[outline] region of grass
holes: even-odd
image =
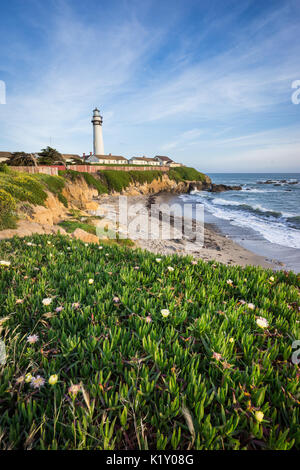
[[[72,233],[73,232],[78,228],[92,234],[96,234],[96,228],[94,225],[82,222],[70,220],[65,220],[58,223],[58,225],[59,225],[65,229],[68,233]]]
[[[74,215],[74,219],[76,216],[77,220],[65,220],[58,223],[58,225],[64,228],[68,233],[72,233],[78,228],[79,228],[89,233],[96,235],[97,233],[97,228],[95,225],[88,223],[89,218],[91,220],[101,219],[103,217],[90,216],[92,217],[85,217],[86,221],[80,221],[78,215]],[[106,240],[102,240],[101,243],[105,246],[114,246],[133,247],[134,243],[131,239],[123,239],[119,237],[118,233],[112,232],[114,231],[107,230],[107,236],[112,238]]]
[[[193,168],[187,167],[174,167],[176,168],[171,168],[169,171],[169,179],[173,179],[177,182],[182,181],[199,181],[204,182],[205,180],[206,175],[200,172]]]
[[[296,449],[300,449],[299,408],[299,367],[292,363],[292,342],[299,338],[299,275],[253,267],[241,268],[201,262],[194,266],[190,257],[164,257],[157,263],[155,255],[108,244],[100,247],[59,236],[36,236],[23,239],[16,238],[0,243],[0,260],[11,261],[11,266],[0,266],[1,337],[5,343],[8,361],[0,369],[0,449]],[[43,377],[46,383],[38,390],[24,380],[26,374]],[[259,316],[267,319],[269,326],[263,330],[256,322]],[[48,380],[53,373],[58,375],[57,385],[49,385]],[[38,334],[38,341],[34,344],[27,343],[27,336]],[[169,309],[169,317],[162,317],[161,309]],[[41,301],[51,297],[51,305],[45,306]]]

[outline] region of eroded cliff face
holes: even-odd
[[[90,216],[91,212],[99,209],[100,200],[99,195],[97,190],[87,185],[86,180],[82,177],[73,181],[66,181],[62,194],[68,203],[68,207],[65,206],[57,196],[50,192],[47,193],[48,196],[44,206],[37,206],[25,204],[19,207],[19,217],[18,228],[6,230],[0,232],[0,239],[10,238],[16,235],[20,237],[26,236],[35,233],[43,233],[47,234],[59,232],[66,235],[67,233],[58,223],[64,220],[72,219],[73,215],[70,213],[72,209],[80,211],[80,216]],[[177,182],[168,178],[168,174],[164,174],[161,179],[155,179],[150,183],[134,183],[120,193],[112,191],[111,196],[125,195],[132,196],[155,194],[162,192],[169,192],[174,194],[185,193],[195,190],[215,191],[219,185],[213,185],[208,175],[203,182],[193,181]],[[99,243],[99,238],[78,228],[74,233],[68,235],[74,238],[79,238],[85,242],[90,243]],[[232,189],[228,187],[219,189],[221,190]],[[107,224],[107,219],[100,221]]]
[[[88,186],[84,179],[81,178],[73,182],[67,181],[62,192],[68,203],[68,207],[65,207],[63,203],[52,193],[48,192],[48,197],[44,206],[32,206],[24,212],[21,207],[20,215],[22,219],[48,226],[54,226],[59,222],[67,218],[71,208],[79,210],[87,213],[98,209],[99,203],[97,202],[98,194],[97,190]],[[186,193],[194,189],[203,190],[210,190],[212,185],[209,177],[207,175],[205,182],[192,182],[194,181],[179,182],[169,179],[168,175],[163,175],[161,179],[156,179],[149,183],[134,183],[120,193],[114,192],[111,194],[117,196],[121,194],[130,196],[154,194],[161,192],[170,192],[175,194]]]
[[[62,192],[68,203],[68,207],[65,207],[63,203],[53,193],[47,192],[48,196],[46,201],[45,206],[31,206],[31,209],[24,214],[22,214],[26,219],[40,224],[44,224],[52,226],[56,224],[67,217],[67,213],[72,209],[75,209],[83,211],[97,210],[98,206],[98,203],[92,200],[98,196],[97,190],[88,186],[83,178],[74,182],[67,182]]]
[[[95,189],[87,185],[87,184],[83,178],[73,183],[71,182],[66,183],[65,187],[62,192],[63,195],[67,200],[71,208],[77,208],[83,210],[96,210],[97,203],[92,200],[98,196],[98,191]]]
[[[205,182],[195,182],[191,181],[181,182],[177,182],[174,180],[169,179],[168,175],[164,174],[161,179],[155,179],[150,183],[134,183],[120,193],[114,192],[111,194],[117,195],[121,194],[130,196],[143,195],[153,194],[161,192],[171,192],[177,194],[191,192],[189,191],[193,189],[204,190],[208,190],[211,186],[211,181],[209,177],[205,175]]]

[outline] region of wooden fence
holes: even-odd
[[[57,168],[59,167],[45,166],[36,166],[38,167],[32,166],[12,166],[8,168],[10,168],[15,171],[32,174],[42,173],[47,174],[53,176],[57,176],[58,174],[58,169],[65,169],[65,167]]]
[[[22,166],[10,167],[13,171],[25,172],[30,174],[43,173],[50,175],[57,176],[58,174],[58,170],[64,170],[68,169],[80,172],[95,173],[99,171],[111,170],[124,171],[151,171],[155,170],[164,172],[168,172],[171,168],[168,166],[156,166],[118,165],[114,166],[98,165],[67,165],[67,167],[61,166]]]

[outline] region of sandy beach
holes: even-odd
[[[257,266],[261,266],[265,268],[278,269],[280,264],[274,260],[269,260],[261,256],[255,254],[236,243],[222,234],[220,232],[215,225],[204,223],[204,244],[195,240],[191,241],[188,237],[174,238],[166,240],[160,238],[156,239],[139,239],[135,240],[136,246],[140,248],[157,254],[166,255],[176,254],[181,255],[191,255],[196,259],[200,258],[206,261],[216,261],[228,265],[236,265],[245,266],[250,265]],[[99,206],[98,214],[104,216],[101,226],[109,220],[113,220],[115,213],[119,211],[119,200],[118,196],[105,195],[98,198]],[[162,193],[157,195],[145,196],[127,196],[128,207],[138,204],[144,206],[144,213],[149,212],[150,204],[157,203],[155,204],[168,203],[174,196],[168,193]],[[193,220],[185,220],[185,224],[193,225]],[[127,228],[120,226],[120,232],[121,232]],[[162,226],[162,230],[164,230],[164,222],[161,222]]]

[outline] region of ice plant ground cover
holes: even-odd
[[[292,342],[299,338],[299,276],[291,273],[269,271],[254,267],[240,268],[199,261],[196,265],[190,257],[161,257],[159,264],[153,254],[110,245],[100,247],[62,237],[34,236],[29,238],[8,240],[0,243],[0,260],[9,262],[0,265],[0,318],[1,338],[6,345],[7,361],[0,368],[0,449],[283,449],[300,448],[299,409],[299,367],[292,362]]]

